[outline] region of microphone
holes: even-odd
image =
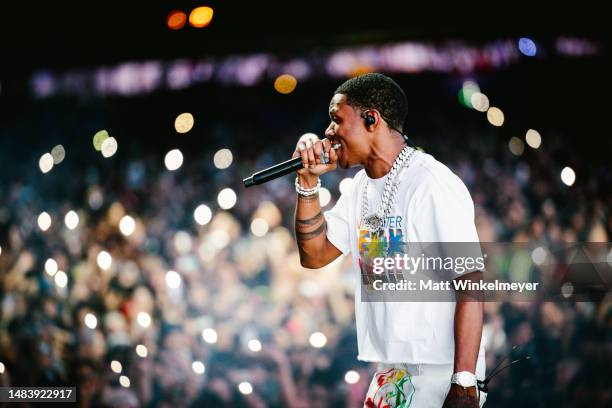
[[[262,184],[274,179],[278,178],[303,168],[301,157],[296,157],[270,167],[255,173],[243,180],[244,186],[247,188],[256,185]],[[321,159],[323,164],[329,163],[327,159],[323,150]],[[340,144],[335,144],[330,147],[336,149],[340,147]]]

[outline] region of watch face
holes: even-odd
[[[460,372],[457,379],[459,384],[460,385],[464,387],[469,387],[475,385],[475,381],[474,375],[468,372]]]

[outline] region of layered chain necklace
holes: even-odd
[[[383,231],[384,222],[393,206],[400,184],[397,178],[402,167],[408,167],[411,158],[416,151],[416,149],[406,146],[400,153],[393,163],[385,181],[385,184],[380,204],[374,213],[370,213],[368,203],[368,198],[369,178],[366,182],[365,188],[363,190],[362,205],[361,214],[362,224],[369,232],[378,234],[380,235]]]

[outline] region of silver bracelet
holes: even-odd
[[[317,183],[316,187],[308,189],[309,188],[304,188],[299,184],[298,177],[296,177],[295,182],[295,187],[296,191],[298,194],[306,197],[314,195],[318,193],[321,186],[321,182],[318,178]]]

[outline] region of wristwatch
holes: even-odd
[[[473,373],[466,371],[462,371],[453,374],[451,378],[451,384],[457,384],[462,387],[465,388],[469,387],[476,386],[477,382],[476,377]]]

